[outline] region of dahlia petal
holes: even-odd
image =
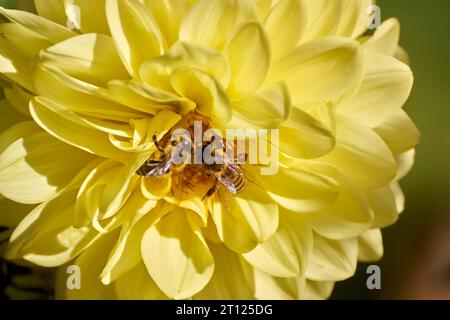
[[[223,89],[215,79],[205,73],[193,68],[179,68],[174,71],[171,76],[171,83],[175,91],[182,96],[187,98],[193,101],[197,104],[198,112],[210,117],[211,119],[219,128],[229,122],[231,118],[232,112],[228,99]]]
[[[24,121],[11,126],[2,127],[2,131],[0,135],[0,153],[3,153],[5,149],[15,142],[20,139],[42,131],[33,121]]]
[[[59,24],[32,13],[20,10],[11,10],[0,8],[0,12],[11,21],[20,25],[32,31],[37,33],[46,38],[49,42],[54,44],[75,36],[78,34],[65,27]]]
[[[273,6],[265,20],[265,28],[267,31],[272,50],[272,59],[274,60],[284,55],[297,46],[306,28],[307,10],[305,6],[305,2],[300,0],[280,0]]]
[[[17,24],[11,23],[2,23],[0,26],[0,32],[2,35],[0,38],[0,72],[7,78],[17,83],[29,91],[33,92],[34,90],[33,84],[31,80],[33,72],[34,64],[29,62],[34,60],[41,49],[47,48],[50,44],[46,39],[31,31]]]
[[[231,99],[238,99],[246,96],[258,89],[265,80],[270,64],[271,55],[269,42],[263,28],[257,23],[250,23],[243,26],[232,36],[225,49],[225,53],[231,68],[231,81],[227,91]]]
[[[280,151],[291,157],[303,159],[311,159],[320,157],[330,152],[334,147],[336,142],[335,133],[335,121],[334,108],[327,104],[321,103],[304,106],[293,107],[289,117],[286,122],[284,122],[280,128]]]
[[[239,100],[233,101],[232,104],[233,113],[231,121],[227,124],[227,128],[253,128],[257,129],[264,128],[268,129],[273,128],[278,128],[289,116],[291,109],[289,93],[286,87],[283,83],[278,83],[263,87],[255,93]]]
[[[95,240],[99,233],[93,229],[88,227],[77,229],[72,226],[72,221],[74,210],[73,202],[76,196],[76,192],[69,191],[50,201],[42,204],[38,206],[26,216],[12,234],[6,254],[7,258],[12,260],[23,259],[44,267],[54,267],[62,265],[73,259],[75,257]]]
[[[379,28],[375,31],[374,35],[370,37],[367,41],[362,44],[362,47],[366,50],[374,52],[391,56],[394,56],[397,50],[399,42],[400,34],[400,25],[397,19],[392,18],[383,22]]]
[[[339,183],[340,187],[339,195],[334,203],[322,210],[314,213],[310,215],[310,221],[313,228],[317,233],[324,237],[337,240],[349,238],[357,236],[370,228],[374,219],[374,215],[364,194],[345,174],[331,167],[316,165],[314,171],[333,177]]]
[[[141,184],[140,184],[143,195],[147,198],[151,200],[159,200],[165,197],[170,191],[172,187],[172,178],[168,176],[164,177],[147,177],[141,180]]]
[[[270,238],[258,246],[253,250],[243,255],[244,259],[255,268],[273,277],[294,278],[298,276],[305,271],[307,263],[313,247],[312,238],[312,231],[305,217],[287,213],[280,215],[280,225],[276,233]]]
[[[145,199],[139,191],[134,193],[125,206],[127,207],[129,220],[123,223],[119,239],[112,250],[107,263],[101,274],[101,280],[106,286],[115,281],[142,262],[141,248],[141,240],[145,231],[149,228],[165,214],[167,210],[163,211],[159,211],[162,207],[158,207],[158,212],[155,210],[149,211],[156,206],[157,202]],[[147,272],[147,277],[150,277]]]
[[[64,0],[34,0],[35,6],[37,11],[39,15],[45,18],[53,21],[60,25],[66,25],[67,21],[67,17],[65,13]]]
[[[113,232],[102,236],[98,239],[78,256],[72,264],[78,267],[81,275],[80,282],[81,288],[78,290],[69,289],[67,285],[70,275],[67,266],[61,267],[58,271],[56,281],[56,299],[79,300],[109,300],[117,298],[114,285],[105,286],[100,280],[100,274],[107,260],[108,255],[117,239],[117,233]]]
[[[338,185],[335,180],[327,176],[307,170],[299,168],[280,168],[276,175],[261,176],[260,179],[264,188],[275,201],[281,206],[294,212],[301,213],[314,212],[327,207],[335,201],[339,193]]]
[[[0,157],[0,193],[4,196],[10,199],[21,203],[34,204],[49,200],[70,183],[80,169],[91,159],[90,155],[80,150],[71,147],[55,139],[46,133],[41,131],[23,136],[11,143],[2,153]],[[25,134],[30,132],[29,126],[25,125],[20,125],[14,128],[16,134]]]
[[[149,7],[159,26],[167,42],[168,46],[170,46],[178,40],[178,36],[181,24],[188,12],[192,5],[188,1],[184,0],[171,0],[161,1],[145,0],[145,4]]]
[[[256,21],[258,15],[255,3],[251,0],[199,0],[195,6],[191,10],[185,18],[180,29],[179,40],[191,43],[220,50],[224,47],[229,36],[238,26],[245,22]]]
[[[334,282],[320,281],[316,281],[306,280],[306,285],[305,292],[304,296],[306,300],[321,300],[328,299],[331,295],[334,288]]]
[[[356,86],[361,81],[363,64],[362,55],[359,44],[352,40],[345,38],[332,37],[311,41],[299,46],[283,57],[279,59],[272,64],[269,76],[270,81],[278,81],[285,80],[290,91],[293,104],[300,104],[318,101],[330,101],[334,103],[340,100],[345,94]]]
[[[0,226],[7,228],[16,228],[29,212],[31,212],[35,207],[32,205],[21,204],[0,196]]]
[[[310,263],[306,271],[306,275],[307,279],[317,281],[339,281],[347,279],[355,274],[358,256],[358,244],[356,239],[340,240],[339,241],[326,239],[316,234],[314,236],[314,247]]]
[[[374,129],[386,143],[394,154],[400,154],[414,148],[419,143],[420,137],[420,133],[418,129],[404,110],[398,110]]]
[[[267,192],[257,185],[248,182],[244,191],[232,199],[231,207],[232,213],[239,219],[246,221],[255,239],[260,243],[265,241],[275,234],[279,224],[279,210],[278,206],[270,197]]]
[[[139,67],[145,61],[153,57],[163,54],[166,49],[166,43],[157,23],[149,9],[141,2],[137,0],[106,0],[106,12],[108,23],[116,45],[123,62],[131,76],[139,78]]]
[[[216,196],[214,200],[210,202],[210,210],[215,226],[217,229],[217,234],[220,240],[230,249],[235,252],[242,253],[249,252],[257,246],[258,242],[255,238],[247,222],[240,216],[234,213],[235,211],[230,211],[231,204],[226,202],[222,203],[220,199]]]
[[[146,115],[142,112],[138,111],[119,104],[115,100],[115,98],[108,91],[104,89],[77,79],[55,68],[44,65],[38,65],[35,70],[33,78],[37,94],[44,97],[58,102],[68,110],[88,116],[93,116],[105,120],[110,120],[128,123],[130,118],[140,118]]]
[[[14,82],[10,88],[4,88],[4,92],[5,96],[10,104],[19,112],[26,116],[30,116],[29,109],[29,103],[32,99],[34,97],[21,87]]]
[[[167,91],[145,85],[133,80],[129,81],[112,81],[108,84],[108,88],[117,100],[129,107],[139,111],[154,114],[162,109],[166,109],[176,111],[182,114],[185,114],[195,109],[195,104],[191,101]]]
[[[339,168],[355,181],[363,190],[381,187],[392,181],[395,177],[397,170],[397,165],[391,152],[384,142],[372,129],[342,117],[338,117],[338,122],[337,141],[335,149],[320,160]]]
[[[344,0],[342,6],[343,10],[339,13],[341,13],[339,24],[336,30],[336,35],[349,37],[356,38],[363,34],[367,30],[369,22],[369,5],[373,4],[375,0]]]
[[[222,244],[208,243],[214,257],[215,265],[214,275],[213,276],[206,287],[193,298],[196,300],[248,300],[254,299],[254,290],[245,275],[247,266],[240,259],[238,254],[228,249]],[[235,279],[232,281],[229,279]]]
[[[358,237],[359,255],[359,261],[367,262],[371,262],[378,261],[383,255],[383,246],[382,235],[380,229],[373,229],[367,231]]]
[[[99,219],[107,219],[112,217],[123,205],[130,196],[135,187],[137,186],[139,178],[137,177],[136,172],[148,156],[144,154],[145,155],[137,155],[133,157],[126,163],[122,167],[106,185],[99,203]]]
[[[124,68],[118,55],[111,37],[100,34],[83,34],[66,40],[46,49],[40,53],[40,62],[60,70],[69,75],[78,79],[104,88],[111,79],[128,79],[129,75]]]
[[[80,19],[79,23],[80,29],[82,33],[100,33],[108,35],[110,33],[109,31],[108,24],[106,19],[105,4],[106,0],[73,0],[71,4],[73,6],[77,6],[80,10]],[[68,5],[70,5],[70,2],[66,1],[65,5],[66,7],[66,14],[67,16]]]
[[[336,35],[341,17],[344,17],[344,0],[336,0],[332,1],[324,0],[306,0],[305,3],[308,13],[306,30],[302,38],[302,41],[309,41],[323,37]]]
[[[404,178],[412,169],[414,164],[416,153],[417,152],[413,149],[412,149],[396,156],[396,160],[398,165],[398,170],[396,180],[398,181]]]
[[[395,195],[391,187],[392,186],[386,186],[379,189],[367,191],[366,194],[371,209],[374,214],[373,228],[383,228],[394,224],[398,220],[400,212],[398,210]]]
[[[389,118],[403,106],[410,94],[413,83],[413,74],[408,66],[394,58],[384,55],[369,52],[365,52],[366,59],[372,62],[367,63],[363,80],[361,86],[355,95],[348,100],[342,102],[337,109],[338,113],[352,118],[361,123],[373,128]]]
[[[129,158],[129,154],[114,147],[109,141],[108,134],[105,133],[81,123],[82,119],[75,114],[63,109],[60,105],[50,100],[42,98],[35,98],[30,105],[30,111],[35,121],[46,131],[58,139],[68,144],[88,152],[96,155],[121,161],[125,161]]]
[[[144,262],[151,276],[160,289],[170,298],[177,299],[185,299],[194,295],[203,289],[211,279],[214,271],[214,260],[208,247],[200,232],[195,226],[186,219],[184,211],[179,210],[171,213],[145,232],[142,241],[141,250]]]
[[[110,160],[101,159],[89,172],[82,182],[78,192],[74,213],[74,226],[78,228],[89,225],[97,214],[98,217],[99,203],[101,196],[106,184],[112,180],[116,172],[118,172],[121,168],[120,163]]]
[[[21,113],[17,112],[17,110],[10,104],[8,100],[4,99],[0,99],[0,132],[4,133],[3,132],[13,126],[24,121],[30,119]],[[0,150],[2,149],[1,146],[5,143],[3,142],[4,141],[0,142]]]
[[[120,276],[114,284],[118,300],[164,300],[168,299],[155,283],[152,279],[147,270],[145,265],[142,260],[131,270]]]
[[[278,278],[257,270],[254,270],[253,274],[255,290],[255,298],[261,300],[299,300],[304,298],[306,281],[304,275],[288,278]]]

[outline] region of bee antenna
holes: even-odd
[[[152,137],[154,143],[158,150],[163,153],[164,151],[160,146],[158,140],[157,141],[157,136],[154,134]]]

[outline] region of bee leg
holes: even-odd
[[[160,146],[158,141],[157,140],[157,136],[155,135],[153,135],[152,138],[155,145],[160,152],[164,153],[164,151]]]
[[[208,198],[209,198],[214,195],[215,192],[216,194],[218,182],[217,179],[216,179],[213,186],[211,187],[203,198],[202,201],[203,201]]]

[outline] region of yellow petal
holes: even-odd
[[[264,81],[266,77],[270,64],[271,55],[268,40],[264,30],[258,23],[250,23],[241,27],[232,37],[226,47],[225,51],[231,70],[231,82],[227,92],[232,99],[236,99],[247,96],[259,88]]]
[[[370,228],[374,219],[374,215],[364,194],[355,183],[350,180],[344,173],[329,166],[318,165],[313,165],[312,170],[333,177],[340,185],[340,192],[335,202],[325,209],[310,215],[310,221],[313,228],[317,233],[327,238],[340,240],[357,236]]]
[[[247,300],[254,299],[253,289],[251,283],[248,282],[245,273],[245,266],[241,261],[239,255],[228,249],[224,245],[209,243],[209,245],[213,254],[215,263],[215,271],[211,280],[203,290],[194,297],[195,300]],[[233,282],[229,280],[233,278]]]
[[[170,46],[178,40],[179,30],[182,22],[192,6],[189,1],[183,0],[167,0],[161,1],[145,0],[145,4],[149,7],[161,30],[167,42],[168,46]]]
[[[305,3],[308,13],[307,19],[308,23],[306,27],[306,31],[302,37],[302,41],[307,41],[323,37],[336,35],[339,26],[340,18],[345,17],[344,13],[347,8],[344,8],[344,0],[335,0],[331,1],[325,0],[306,0]]]
[[[386,143],[394,154],[400,154],[414,148],[419,142],[420,138],[420,134],[419,130],[404,110],[398,110],[374,129],[382,138]]]
[[[339,281],[347,279],[355,274],[358,255],[358,245],[356,239],[352,239],[336,241],[327,239],[315,234],[314,237],[314,247],[310,263],[306,272],[306,277],[311,280],[320,281]]]
[[[398,220],[400,212],[398,211],[396,199],[395,194],[391,186],[384,186],[384,187],[374,190],[367,191],[366,194],[371,209],[374,215],[373,228],[382,228],[390,226],[394,224]]]
[[[335,201],[339,193],[338,185],[335,180],[323,174],[315,173],[312,170],[302,169],[300,164],[299,167],[290,169],[284,168],[280,168],[278,173],[274,175],[261,176],[260,178],[264,188],[275,201],[281,206],[289,210],[299,213],[315,212],[327,207]]]
[[[186,17],[181,25],[179,39],[183,41],[221,50],[224,46],[231,33],[241,24],[245,22],[255,21],[258,15],[255,3],[251,0],[199,0]]]
[[[4,133],[3,132],[13,126],[19,123],[25,121],[30,119],[21,113],[17,112],[17,110],[5,99],[1,99],[0,102],[0,132]],[[3,144],[3,140],[0,144],[0,145]]]
[[[357,121],[370,127],[374,127],[385,121],[395,113],[400,110],[409,96],[413,85],[413,74],[408,66],[394,58],[388,56],[375,53],[365,52],[365,59],[372,62],[365,64],[365,74],[361,86],[355,95],[348,100],[342,102],[337,109],[338,114],[342,114],[351,117]]]
[[[85,82],[104,87],[110,80],[117,79],[126,79],[130,77],[123,66],[115,48],[113,40],[109,36],[98,34],[84,34],[69,39],[59,43],[45,50],[40,53],[40,62],[44,63],[59,69],[67,74]]]
[[[34,87],[31,78],[33,72],[34,64],[33,62],[40,51],[50,45],[50,42],[36,33],[25,28],[17,24],[11,23],[2,23],[0,26],[0,32],[2,36],[0,38],[0,72],[6,77],[32,92],[34,91]]]
[[[159,110],[164,109],[172,110],[182,114],[185,114],[195,109],[195,104],[189,100],[178,96],[170,92],[146,85],[140,83],[136,81],[132,80],[130,81],[113,81],[108,84],[108,88],[116,98],[119,101],[125,105],[136,110],[152,114],[156,114]]]
[[[29,109],[29,103],[33,97],[30,93],[18,85],[14,83],[11,88],[4,88],[4,92],[5,96],[10,104],[18,111],[24,115],[30,116]]]
[[[197,105],[198,112],[204,115],[209,116],[216,126],[226,125],[231,118],[231,110],[228,99],[223,89],[217,81],[207,74],[193,68],[178,68],[171,76],[171,83],[175,91],[182,96],[194,101]]]
[[[164,300],[168,298],[164,294],[158,287],[152,279],[149,274],[144,263],[143,264],[141,259],[140,261],[134,268],[123,275],[120,276],[114,284],[118,300]]]
[[[305,290],[305,284],[306,280],[303,274],[293,278],[280,278],[274,277],[258,270],[254,270],[253,274],[255,290],[255,297],[260,300],[299,300],[304,298]]]
[[[307,9],[305,6],[305,2],[301,0],[279,0],[272,8],[265,21],[265,29],[267,30],[272,50],[272,58],[276,59],[287,53],[299,43],[301,37],[305,31],[307,19]]]
[[[129,213],[128,219],[121,228],[120,236],[110,255],[107,263],[101,274],[102,282],[107,285],[122,277],[126,273],[142,262],[141,247],[141,240],[145,231],[166,214],[168,210],[161,206],[154,208],[158,202],[145,199],[139,191],[132,194],[130,199],[125,205]],[[154,210],[150,211],[153,206]]]
[[[16,228],[25,217],[28,213],[32,211],[34,207],[33,205],[26,205],[15,202],[1,196],[0,197],[0,226],[8,228]]]
[[[381,231],[378,229],[373,229],[367,231],[358,238],[359,252],[359,261],[368,262],[378,261],[383,255],[383,244]]]
[[[109,253],[114,243],[117,239],[117,232],[112,232],[103,236],[96,241],[79,256],[72,264],[79,267],[81,277],[80,281],[80,290],[68,289],[67,284],[71,275],[68,270],[66,265],[58,270],[56,282],[56,299],[79,300],[107,300],[116,299],[116,297],[114,285],[106,286],[100,281],[100,274],[106,262]]]
[[[36,32],[47,39],[50,42],[54,44],[75,36],[76,36],[76,33],[63,26],[52,21],[46,19],[34,14],[25,11],[19,10],[8,10],[1,7],[0,12],[11,21],[20,25],[30,30],[31,31]]]
[[[280,124],[288,118],[291,111],[291,104],[288,89],[283,83],[278,83],[263,87],[255,93],[242,99],[232,102],[233,113],[231,121],[227,124],[227,128],[235,128],[239,129],[246,128],[253,128],[258,129],[263,128],[267,129],[274,128],[279,128]]]
[[[150,10],[141,2],[137,0],[106,0],[106,11],[108,23],[117,48],[124,64],[131,75],[135,77],[139,77],[139,66],[146,60],[159,55],[163,54],[166,49],[165,40],[159,29],[159,27]]]
[[[38,95],[58,102],[66,109],[83,115],[96,117],[105,120],[120,121],[127,124],[131,118],[140,118],[145,117],[144,113],[119,104],[111,94],[106,90],[97,86],[79,80],[53,67],[40,64],[36,67],[33,78]]]
[[[34,0],[34,1],[38,14],[43,17],[53,21],[61,25],[66,25],[67,21],[67,17],[65,13],[64,0]]]
[[[310,300],[323,300],[328,299],[331,295],[334,288],[334,282],[320,281],[315,281],[307,280],[306,283],[305,295],[305,299]]]
[[[160,289],[170,298],[177,299],[185,299],[194,295],[203,289],[212,277],[214,270],[214,260],[204,239],[199,230],[187,220],[184,211],[179,210],[171,213],[164,218],[157,224],[146,231],[142,240],[141,251],[144,262],[151,276]]]
[[[330,152],[334,147],[336,142],[335,133],[335,113],[334,109],[330,104],[322,103],[315,103],[292,108],[289,118],[284,122],[280,128],[280,150],[288,156],[296,158],[307,159],[318,158]]]
[[[74,211],[74,207],[73,203],[76,196],[76,192],[70,191],[48,202],[41,204],[25,217],[11,236],[10,243],[7,249],[6,256],[9,259],[24,259],[38,265],[46,267],[54,267],[62,265],[71,260],[94,241],[98,235],[97,231],[87,227],[79,229],[75,229],[71,224]]]
[[[392,18],[383,22],[381,26],[377,29],[373,36],[368,39],[363,45],[364,49],[378,53],[387,55],[392,56],[396,53],[398,46],[400,35],[400,25],[397,19]]]
[[[55,139],[44,132],[38,132],[26,136],[22,136],[13,142],[5,150],[0,157],[0,193],[6,197],[18,202],[30,204],[34,204],[46,201],[54,196],[71,182],[81,168],[91,159],[90,155],[80,150],[71,147]],[[26,127],[20,127],[22,133],[26,133],[29,129]]]
[[[280,216],[280,225],[277,232],[270,238],[258,246],[250,252],[243,255],[244,259],[255,268],[267,274],[275,277],[292,278],[296,277],[305,271],[313,245],[312,240],[312,230],[305,217],[283,212]]]
[[[367,30],[370,20],[369,13],[369,6],[375,1],[371,0],[344,0],[342,6],[343,10],[342,10],[338,26],[336,31],[336,35],[349,37],[356,38],[363,34]]]
[[[30,105],[30,110],[34,119],[42,128],[55,137],[66,143],[96,155],[121,161],[125,161],[129,158],[128,154],[114,147],[109,141],[108,134],[79,123],[79,117],[73,113],[66,111],[58,104],[48,99],[40,98],[35,98]]]
[[[384,186],[395,178],[397,170],[397,165],[391,152],[384,142],[372,129],[340,116],[338,120],[337,141],[335,149],[320,160],[339,168],[355,181],[363,190]]]
[[[80,10],[80,20],[79,22],[82,33],[98,33],[109,34],[109,30],[108,25],[106,18],[105,5],[105,0],[97,0],[93,1],[89,0],[73,0],[71,1],[65,1],[65,5],[66,15],[68,15],[68,5],[77,6]]]
[[[293,104],[297,104],[308,103],[318,101],[325,101],[338,102],[344,95],[344,94],[359,84],[362,76],[362,56],[359,44],[351,39],[345,38],[332,37],[308,42],[299,46],[283,57],[274,62],[271,68],[269,78],[272,81],[285,80],[290,91]]]

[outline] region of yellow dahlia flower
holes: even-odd
[[[399,23],[394,19],[387,20],[374,32],[367,32],[369,0],[35,0],[37,13],[0,9],[9,22],[0,25],[0,71],[5,81],[1,115],[0,162],[0,224],[14,229],[4,251],[7,260],[24,260],[43,267],[59,267],[57,297],[72,299],[321,299],[330,296],[334,283],[353,276],[358,261],[377,261],[383,253],[381,229],[396,222],[405,202],[398,182],[411,168],[419,132],[402,108],[411,91],[413,78],[405,53],[399,46]],[[164,176],[144,177],[136,173],[159,149],[152,136],[160,140],[194,115],[205,119],[213,128],[244,128],[279,129],[279,169],[276,175],[261,175],[256,166],[246,166],[256,181],[247,183],[241,193],[223,198],[218,191],[204,198],[211,184],[203,167],[188,166]],[[73,290],[67,286],[67,265],[80,267],[81,287]]]

